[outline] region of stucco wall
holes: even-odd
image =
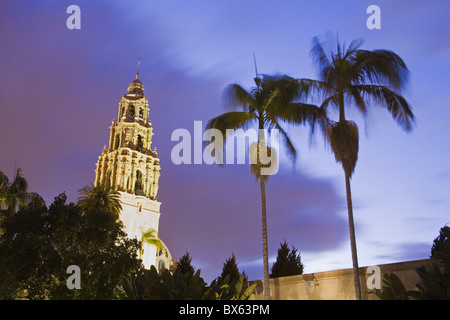
[[[343,269],[334,271],[322,272],[270,279],[270,298],[276,300],[350,300],[355,299],[354,285],[353,280],[353,269]],[[384,273],[395,273],[400,279],[407,290],[413,290],[419,279],[415,269],[423,265],[430,265],[429,259],[397,263],[380,265],[380,278],[379,280],[382,286],[382,278]],[[363,299],[378,300],[378,296],[368,291],[374,291],[367,288],[367,279],[375,273],[366,274],[368,267],[360,267],[360,276]],[[250,298],[252,300],[264,300],[263,285],[263,280],[252,281],[252,283],[258,283],[254,293]],[[372,281],[374,277],[368,280]]]

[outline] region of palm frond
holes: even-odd
[[[120,193],[110,187],[103,184],[99,184],[97,185],[92,185],[86,186],[79,190],[80,196],[77,201],[77,205],[81,207],[83,211],[87,212],[94,211],[102,211],[110,213],[117,217],[122,209],[120,198]]]
[[[409,77],[409,71],[404,61],[394,52],[386,50],[375,50],[371,51],[363,50],[358,50],[352,58],[353,65],[354,65],[353,76],[357,83],[366,84],[374,84],[385,85],[394,90],[401,90],[408,83]]]
[[[415,125],[415,117],[412,111],[412,108],[405,98],[399,94],[395,92],[384,86],[376,85],[359,85],[354,87],[356,90],[360,91],[363,95],[367,95],[371,99],[377,104],[385,108],[389,111],[393,118],[397,123],[404,131],[409,133],[414,129]]]
[[[278,99],[280,95],[280,91],[278,88],[274,90],[269,94],[265,95],[259,111],[260,114],[264,114],[267,113],[267,109],[271,108],[276,107],[277,97]]]
[[[325,43],[320,42],[318,38],[314,37],[312,41],[312,48],[310,52],[311,56],[313,57],[314,63],[318,66],[319,70],[318,69],[320,76],[321,74],[322,79],[326,78],[326,74],[328,69],[332,66],[332,64],[327,55],[325,51],[324,44]]]
[[[4,174],[1,170],[0,172],[0,188],[7,188],[9,185],[9,180],[6,174]]]
[[[366,101],[365,100],[361,94],[361,91],[357,89],[358,88],[354,86],[350,86],[347,91],[347,98],[349,98],[349,102],[354,102],[354,103],[357,108],[362,114],[364,116],[366,115],[367,111]]]
[[[318,80],[314,80],[305,78],[302,78],[297,80],[299,84],[299,98],[302,98],[306,100],[311,99],[311,97],[315,97],[320,100],[324,99],[330,94],[334,91],[326,82]]]
[[[280,118],[289,123],[295,124],[308,123],[311,127],[313,131],[316,123],[322,126],[327,125],[328,119],[324,108],[318,107],[315,105],[296,102],[289,105],[280,112]]]
[[[278,122],[273,122],[273,127],[278,130],[282,137],[283,137],[284,143],[287,147],[289,155],[290,157],[295,166],[295,164],[297,157],[297,152],[290,138],[283,128],[280,126]]]
[[[320,107],[320,108],[326,111],[328,107],[330,104],[334,106],[335,108],[339,108],[339,94],[335,94],[328,96],[322,103]]]
[[[351,58],[351,56],[355,54],[364,42],[364,39],[360,39],[362,38],[358,39],[355,39],[352,41],[347,49],[343,48],[345,49],[345,54],[343,57],[343,59],[347,59],[346,60]]]
[[[154,228],[150,228],[150,229],[143,233],[142,236],[141,241],[152,245],[156,246],[157,250],[165,249],[168,251],[167,247],[163,241],[159,238],[159,234],[158,233]]]
[[[251,93],[248,92],[238,84],[232,84],[227,86],[223,93],[223,100],[226,106],[234,108],[240,107],[244,110],[249,111],[254,103],[254,98]]]
[[[206,124],[206,129],[218,129],[222,133],[223,137],[223,141],[225,141],[227,136],[227,129],[236,129],[241,128],[246,129],[256,118],[255,114],[248,112],[242,111],[236,111],[234,112],[228,112],[218,116],[208,121],[207,126]]]
[[[28,184],[26,180],[23,176],[21,172],[22,172],[21,168],[17,169],[15,177],[11,184],[10,188],[10,192],[16,196],[19,200],[19,201],[24,202],[25,200],[25,195],[28,188]]]
[[[295,100],[299,97],[300,93],[300,84],[298,80],[289,76],[282,74],[275,75],[262,75],[261,91],[261,95],[266,96],[270,96],[273,92],[278,91],[277,99],[279,100],[279,103],[287,103],[291,102]]]

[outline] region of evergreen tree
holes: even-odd
[[[450,268],[450,226],[445,226],[440,229],[440,233],[438,237],[434,239],[433,244],[431,251],[431,257],[439,260],[442,264],[447,266],[447,268]]]
[[[270,277],[272,278],[286,276],[302,274],[303,272],[303,265],[301,262],[300,253],[297,253],[297,249],[292,245],[292,250],[288,248],[288,244],[285,239],[284,243],[281,243],[279,248],[277,254],[276,262],[273,264]]]
[[[191,263],[192,261],[192,259],[189,252],[187,250],[186,252],[180,259],[177,263],[176,268],[177,269],[179,269],[181,273],[190,273],[194,274],[195,270]]]
[[[232,253],[232,256],[226,260],[224,264],[223,263],[222,273],[219,279],[223,279],[228,275],[230,276],[229,281],[230,283],[234,283],[238,281],[240,277],[242,274],[244,277],[244,283],[247,283],[248,279],[247,275],[246,274],[244,270],[241,274],[239,271],[234,253]]]

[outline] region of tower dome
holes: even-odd
[[[137,73],[136,78],[136,79],[131,82],[127,90],[127,94],[134,94],[142,96],[144,96],[144,87],[142,83],[139,79],[139,73]]]

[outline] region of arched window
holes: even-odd
[[[166,269],[165,264],[166,263],[162,260],[159,260],[158,265],[158,271],[160,271],[160,272]]]
[[[142,119],[143,119],[143,109],[141,108],[139,108],[139,118]]]
[[[127,121],[134,121],[135,115],[135,109],[134,105],[130,105],[128,109],[127,116]]]

